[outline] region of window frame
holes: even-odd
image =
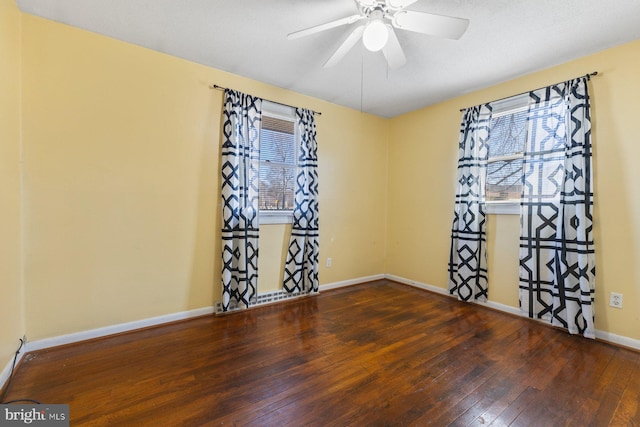
[[[516,114],[520,112],[527,111],[529,107],[528,103],[529,99],[528,93],[523,94],[511,97],[491,103],[492,109],[492,119],[508,115]],[[485,212],[488,214],[520,215],[521,200],[490,201],[485,198]],[[487,162],[487,181],[488,179],[488,165],[493,162],[520,159],[524,159],[524,146],[523,151],[519,153],[515,153],[510,155],[504,155],[492,157],[488,157]],[[485,186],[488,184],[485,180]],[[489,145],[491,140],[489,138]]]
[[[296,115],[295,108],[272,102],[263,100],[262,109],[262,115],[277,119],[289,121],[293,122],[294,132],[293,137],[295,165],[295,170],[294,174],[297,175],[298,163],[298,143],[299,139],[298,134],[298,130],[296,124]],[[259,210],[259,224],[289,224],[293,223],[293,208],[289,210]],[[260,159],[259,163],[260,167],[265,162]],[[262,127],[259,134],[262,139]],[[294,190],[294,198],[295,196],[295,188]]]

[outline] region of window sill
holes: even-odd
[[[487,214],[497,214],[520,215],[520,202],[486,202],[485,206],[485,210]]]
[[[267,224],[289,224],[293,222],[293,215],[292,211],[260,211],[259,221],[260,225]]]

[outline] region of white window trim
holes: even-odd
[[[492,201],[490,202],[485,202],[485,212],[488,214],[499,214],[516,215],[520,215],[520,203],[515,201]]]
[[[488,157],[487,163],[505,161],[515,160],[524,158],[524,153],[522,152],[519,152],[509,155],[496,156],[492,157]]]
[[[288,121],[295,120],[296,114],[295,108],[271,102],[264,100],[262,104],[262,112],[272,117],[273,117]]]
[[[492,117],[494,118],[523,111],[526,111],[529,107],[528,103],[529,101],[529,93],[524,93],[522,94],[507,98],[497,101],[491,102],[492,110]]]
[[[268,224],[288,224],[293,223],[293,211],[285,211],[265,210],[261,210],[259,214],[259,225]]]

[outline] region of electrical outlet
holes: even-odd
[[[332,258],[327,258],[326,261],[326,266],[327,268],[331,268],[332,266]]]
[[[621,309],[623,306],[623,294],[611,292],[610,295],[610,306]]]

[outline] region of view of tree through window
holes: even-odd
[[[500,115],[491,120],[486,190],[486,201],[520,201],[522,186],[523,153],[527,136],[527,117],[528,113],[526,110]]]
[[[275,211],[292,210],[294,202],[294,188],[296,172],[296,154],[294,121],[268,116],[263,113],[260,146],[260,169],[259,206],[260,210],[270,210]]]

